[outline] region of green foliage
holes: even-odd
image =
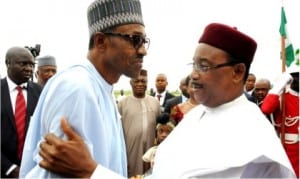
[[[182,95],[181,94],[179,90],[174,90],[176,91],[169,91],[170,93],[176,96]],[[124,95],[127,96],[132,95],[132,90],[124,90]],[[120,90],[115,90],[113,93],[116,99],[120,94]],[[150,90],[147,90],[146,93],[149,94],[150,94]]]
[[[132,95],[132,91],[130,90],[124,90],[124,95],[127,96]],[[115,90],[113,93],[116,99],[120,94],[120,90]]]

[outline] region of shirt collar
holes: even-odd
[[[85,63],[88,69],[97,76],[98,76],[98,79],[102,82],[100,82],[103,87],[109,92],[112,94],[113,92],[113,85],[109,84],[104,78],[97,70],[95,66],[88,60],[82,63]]]
[[[19,85],[15,84],[7,75],[7,79],[6,77],[8,85],[8,87],[10,92],[16,89],[17,86],[21,86],[23,88],[27,89],[27,84],[28,86],[27,82],[23,83]]]
[[[165,91],[161,93],[157,93],[156,96],[158,95],[162,95],[160,96],[163,97],[166,95],[166,89]]]
[[[212,111],[225,109],[235,105],[241,102],[242,101],[246,100],[244,99],[248,100],[244,94],[243,92],[242,95],[239,96],[234,99],[233,100],[226,103],[225,103],[213,108],[205,106],[206,107],[206,111]]]

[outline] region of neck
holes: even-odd
[[[188,99],[187,102],[190,106],[196,106],[198,104],[192,103],[190,99]]]
[[[145,96],[145,94],[135,94],[133,95],[137,98],[144,98]]]

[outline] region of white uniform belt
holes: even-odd
[[[299,138],[300,140],[299,135],[300,134],[286,133],[285,133],[285,143],[288,144],[293,144],[299,142]]]

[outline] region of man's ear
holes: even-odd
[[[7,67],[10,67],[10,63],[6,58],[5,63]]]
[[[106,37],[104,33],[100,32],[98,33],[97,33],[93,36],[94,46],[97,48],[103,48],[103,47],[106,43],[107,38]]]
[[[239,63],[233,66],[234,70],[234,76],[233,78],[235,82],[239,82],[244,80],[244,76],[246,72],[246,67],[244,63]]]

